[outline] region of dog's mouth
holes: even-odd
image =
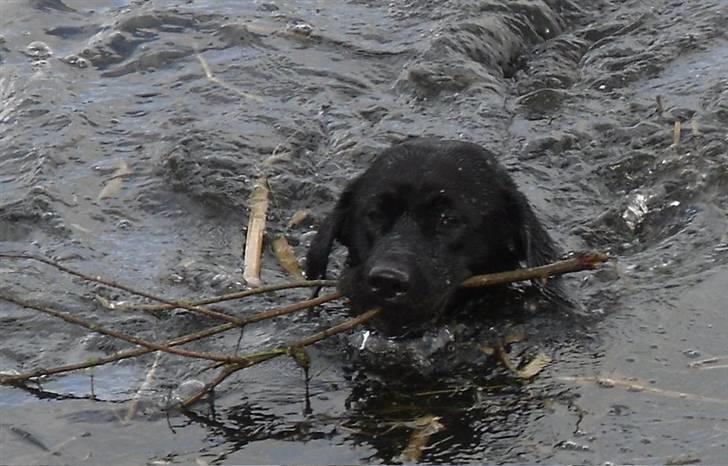
[[[423,282],[414,282],[413,286],[405,292],[393,294],[378,292],[363,284],[364,280],[360,276],[361,271],[356,269],[349,269],[342,274],[339,283],[339,289],[350,301],[350,309],[352,314],[359,315],[373,308],[381,308],[381,312],[363,325],[374,330],[385,337],[410,338],[419,336],[433,327],[454,302],[454,298],[459,288],[431,283],[426,287],[417,284]]]

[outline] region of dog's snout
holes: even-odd
[[[399,298],[406,294],[410,286],[410,274],[406,271],[397,268],[386,266],[375,266],[369,272],[367,278],[368,283],[373,293],[383,299],[391,301]]]

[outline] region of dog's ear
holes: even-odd
[[[511,209],[514,214],[514,225],[516,229],[516,237],[520,247],[521,255],[525,260],[527,267],[534,267],[547,264],[556,259],[558,254],[551,238],[536,216],[524,195],[518,191],[513,191],[510,197]]]
[[[520,240],[525,254],[526,264],[530,267],[534,267],[544,265],[549,263],[555,259],[555,253],[552,241],[548,234],[542,227],[529,206],[525,206],[529,211],[524,218],[528,219],[522,223],[520,227]]]
[[[310,245],[306,258],[306,277],[310,280],[321,279],[325,278],[327,269],[329,256],[333,246],[334,240],[342,241],[342,235],[349,220],[353,206],[354,193],[357,184],[355,180],[344,190],[332,212],[326,217],[320,226]]]

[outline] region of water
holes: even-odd
[[[619,257],[618,269],[572,278],[575,296],[595,318],[577,335],[567,332],[539,343],[554,361],[528,385],[515,382],[501,370],[398,383],[396,378],[347,369],[346,359],[328,347],[314,352],[308,400],[300,367],[283,358],[241,372],[218,390],[214,413],[206,405],[187,415],[163,412],[179,384],[212,377],[203,364],[164,355],[134,417],[126,414],[154,359],[150,356],[47,381],[32,392],[1,386],[0,457],[11,463],[246,463],[347,463],[396,461],[407,444],[414,418],[436,414],[445,428],[430,439],[424,462],[662,463],[683,460],[722,463],[728,442],[728,407],[725,397],[728,368],[693,362],[725,355],[725,332],[728,152],[727,5],[720,1],[445,1],[413,0],[405,2],[249,1],[5,0],[0,9],[0,250],[49,256],[79,269],[169,297],[212,295],[242,288],[241,259],[248,196],[255,180],[266,174],[272,194],[268,235],[286,233],[300,258],[310,240],[311,222],[288,228],[293,213],[309,208],[320,219],[347,180],[364,168],[376,151],[411,134],[474,140],[499,154],[564,249],[602,249]],[[63,275],[38,263],[1,261],[1,292],[46,303],[148,339],[171,338],[209,324],[181,311],[171,319],[103,310],[94,296],[129,300],[128,296]],[[85,361],[129,346],[3,302],[0,306],[0,372]],[[320,326],[316,319],[298,317],[247,327],[240,344],[243,353],[306,335]],[[306,293],[293,292],[221,306],[239,315],[303,298]],[[232,333],[193,349],[233,352],[240,333]],[[262,270],[265,282],[288,280],[267,252]],[[334,323],[342,307],[332,304],[323,315]],[[95,400],[89,399],[93,374]]]

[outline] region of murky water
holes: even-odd
[[[291,463],[396,462],[409,441],[414,418],[437,415],[445,428],[430,437],[422,462],[660,463],[694,461],[722,463],[728,450],[728,371],[724,362],[693,364],[709,358],[727,356],[725,311],[728,277],[728,37],[728,6],[724,1],[412,0],[400,2],[297,0],[246,1],[4,0],[0,9],[0,250],[48,256],[81,270],[168,297],[211,295],[242,288],[241,260],[248,195],[256,178],[267,175],[272,194],[268,235],[285,233],[301,257],[311,236],[311,222],[288,228],[293,213],[310,208],[317,219],[330,207],[341,187],[384,146],[413,134],[459,138],[481,143],[500,155],[564,249],[602,249],[619,256],[619,269],[572,278],[575,296],[596,319],[579,333],[543,343],[554,360],[531,384],[516,383],[501,370],[480,374],[457,374],[424,383],[347,370],[346,358],[331,349],[315,352],[308,400],[302,373],[293,361],[280,359],[241,372],[221,387],[214,404],[184,415],[162,411],[179,386],[212,377],[203,364],[163,355],[157,362],[156,376],[130,420],[128,409],[155,359],[150,356],[45,381],[35,392],[0,386],[0,459],[9,463]],[[106,287],[90,285],[32,261],[0,261],[0,292],[52,305],[148,339],[170,338],[210,325],[182,311],[163,321],[142,313],[108,312],[94,298],[130,299]],[[0,306],[0,372],[20,371],[86,360],[128,347],[122,343],[3,302]],[[251,326],[243,334],[241,351],[249,351],[305,335],[321,325],[318,320],[299,316]],[[301,299],[306,292],[290,292],[221,307],[239,315]],[[232,333],[191,349],[233,352],[240,335]],[[289,280],[270,253],[265,254],[262,277],[266,283]],[[332,305],[323,315],[333,322],[341,308]]]

